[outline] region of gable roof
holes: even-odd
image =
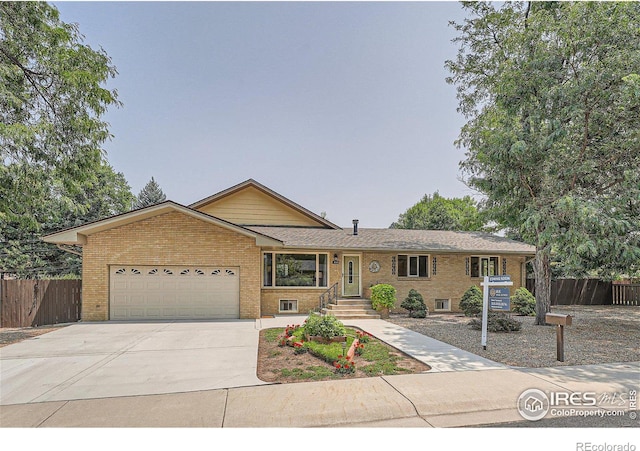
[[[340,229],[340,227],[334,224],[318,215],[263,185],[253,179],[249,179],[243,182],[193,203],[188,207],[193,209],[200,210],[212,204],[220,201],[233,195],[251,188],[255,189],[264,194],[270,197],[286,208],[291,209],[297,213],[307,218],[313,223],[317,224],[317,227],[332,229]]]
[[[86,237],[92,234],[171,212],[176,211],[201,220],[255,239],[258,246],[281,246],[282,242],[263,234],[212,216],[171,201],[166,201],[161,203],[110,217],[60,231],[43,237],[42,240],[46,242],[56,244],[79,245],[86,244]]]
[[[261,227],[250,227],[251,230],[270,236],[284,243],[285,248],[341,249],[379,251],[417,251],[451,253],[472,253],[484,254],[491,253],[529,255],[535,255],[535,247],[524,243],[486,233],[476,232],[463,232],[431,230],[383,229],[359,229],[358,234],[354,236],[352,230],[307,229],[284,227]]]

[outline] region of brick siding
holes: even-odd
[[[83,278],[82,321],[101,321],[109,319],[109,265],[196,265],[240,268],[240,319],[260,318],[260,272],[261,258],[260,249],[255,243],[255,239],[237,233],[178,212],[171,212],[91,235],[83,249]]]

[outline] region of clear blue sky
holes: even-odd
[[[444,61],[455,57],[454,32],[447,21],[463,19],[462,7],[457,2],[55,2],[63,21],[77,23],[89,46],[105,48],[120,73],[108,86],[117,89],[124,107],[111,109],[106,117],[115,138],[105,145],[109,162],[127,178],[135,195],[153,175],[170,199],[186,205],[252,177],[283,195],[342,226],[349,226],[358,217],[361,227],[386,227],[425,194],[438,191],[447,198],[475,194],[459,181],[458,163],[465,153],[453,146],[464,120],[456,111],[455,87],[446,84]]]

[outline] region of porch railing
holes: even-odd
[[[323,309],[329,304],[337,302],[338,296],[338,283],[336,283],[329,288],[319,296],[319,310],[321,314]]]

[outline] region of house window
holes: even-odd
[[[448,299],[436,299],[435,302],[435,311],[449,311],[450,309],[450,300]]]
[[[425,255],[398,255],[398,277],[415,277],[428,278],[428,268],[429,256]]]
[[[294,313],[298,312],[298,301],[296,300],[280,300],[279,303],[279,311],[281,312]]]
[[[499,257],[471,257],[471,277],[476,277],[493,276],[499,274],[498,269],[498,265]]]
[[[264,253],[263,270],[263,286],[268,287],[272,286],[273,282],[273,253]]]
[[[326,287],[328,282],[327,270],[328,264],[328,254],[302,254],[292,253],[288,254],[274,253],[264,253],[263,260],[263,287]]]

